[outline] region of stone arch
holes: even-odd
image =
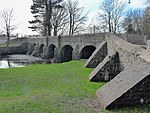
[[[72,60],[72,54],[73,50],[72,46],[68,45],[66,45],[62,47],[61,52],[61,62],[66,62]]]
[[[35,43],[33,43],[33,48],[35,51],[35,47],[38,45]]]
[[[39,53],[43,53],[44,44],[41,44],[39,48]]]
[[[84,47],[83,47],[81,51],[80,52],[80,59],[88,59],[96,49],[96,47],[92,45],[88,45]]]
[[[33,46],[36,46],[36,43],[34,43]]]
[[[54,55],[56,46],[54,44],[50,44],[52,45],[49,45],[48,50],[49,51],[48,53],[49,55],[48,54],[49,58],[54,58]]]

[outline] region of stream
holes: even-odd
[[[20,63],[15,63],[15,62],[3,59],[1,60],[0,61],[0,68],[8,68],[21,67],[27,66],[28,65],[24,65]]]
[[[16,55],[0,56],[0,69],[3,68],[9,68],[22,67],[37,63],[45,63],[45,60],[41,59],[41,58],[28,55],[20,55],[16,54]]]

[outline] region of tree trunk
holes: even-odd
[[[109,32],[111,32],[111,16],[109,12],[109,18],[108,22],[109,28]]]
[[[55,25],[54,28],[54,36],[57,36],[57,25]]]
[[[9,59],[7,59],[8,67],[11,68],[11,65]]]
[[[7,34],[7,40],[6,47],[5,54],[8,54],[9,44],[10,39],[10,35],[8,31]]]
[[[45,32],[47,36],[48,34],[48,30],[47,32],[48,28],[47,30],[48,26],[48,5],[47,0],[45,0],[46,11],[45,14],[46,19],[44,20],[46,21],[45,24],[45,29],[46,31]]]
[[[48,36],[51,36],[51,31],[52,27],[51,22],[52,10],[52,4],[51,0],[49,0],[49,5],[48,9],[49,7],[48,14]]]
[[[72,15],[70,11],[70,23],[69,30],[69,34],[72,34]]]

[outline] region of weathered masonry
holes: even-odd
[[[99,56],[99,60],[101,58],[103,59],[100,63],[99,63],[95,69],[90,75],[90,80],[93,81],[108,81],[115,77],[118,74],[123,70],[130,67],[131,65],[136,64],[139,62],[138,58],[135,56],[137,56],[139,52],[143,50],[140,46],[134,45],[120,38],[119,37],[112,34],[107,34],[105,39],[107,44],[107,48],[106,46],[102,46],[98,51],[97,49],[97,54],[94,55],[96,55],[93,59],[94,61],[97,60],[96,57],[97,56]],[[90,67],[95,67],[95,65],[91,65]],[[86,65],[88,66],[92,60]],[[107,52],[105,51],[104,53],[104,50],[107,50]],[[101,55],[103,52],[103,54],[104,56]],[[106,48],[108,49],[105,49]]]
[[[105,81],[111,81],[107,83],[103,86],[103,87],[97,90],[96,94],[98,99],[101,106],[102,107],[108,109],[116,107],[129,106],[143,104],[149,104],[150,102],[150,63],[145,60],[143,60],[142,54],[143,50],[146,53],[144,49],[139,46],[131,44],[112,34],[108,34],[107,33],[105,41],[106,40],[105,44],[107,44],[107,49],[106,48],[103,43],[100,47],[102,48],[96,48],[99,50],[96,50],[88,61],[87,60],[86,66],[90,65],[90,67],[96,67],[90,62],[93,62],[97,60],[97,56],[101,56],[101,53],[105,52],[102,50],[108,50],[107,51],[104,57],[103,55],[101,61],[89,76],[91,82],[92,81],[96,82]]]
[[[73,59],[88,59],[95,50],[99,45],[101,43],[105,40],[105,34],[101,33],[97,33],[99,34],[91,34],[73,35],[64,36],[48,37],[32,37],[25,39],[16,39],[11,41],[11,43],[19,44],[23,43],[27,43],[28,45],[28,50],[27,54],[44,58],[50,59],[54,59],[56,63],[57,62],[62,62],[69,61]]]
[[[24,38],[20,38],[14,39],[10,41],[11,44],[20,45],[23,43],[27,44],[28,47],[24,48],[24,51],[27,51],[27,54],[44,58],[50,59],[54,59],[56,63],[57,62],[60,62],[69,61],[73,59],[88,59],[92,54],[95,50],[100,50],[97,48],[101,48],[103,52],[102,54],[98,55],[98,57],[97,60],[88,60],[91,62],[85,67],[91,67],[91,65],[96,65],[93,67],[96,67],[105,57],[107,53],[106,54],[107,44],[103,41],[105,41],[106,33],[99,33],[95,34],[83,34],[77,35],[59,36],[55,36],[47,37],[39,36]],[[146,44],[146,39],[147,41],[150,37],[146,36],[128,35],[120,35],[118,36],[125,40],[135,44],[142,45],[144,48]],[[98,54],[96,51],[94,54]],[[89,58],[91,59],[93,57]],[[100,47],[103,46],[102,48]],[[93,55],[96,56],[97,56],[97,55]],[[1,53],[1,49],[0,51]]]
[[[149,104],[150,102],[150,65],[148,64],[146,64],[142,63],[144,64],[134,65],[129,68],[131,69],[125,70],[123,71],[119,74],[113,79],[101,88],[96,92],[97,97],[101,106],[108,109],[116,107],[130,106],[144,104]]]

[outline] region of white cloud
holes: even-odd
[[[98,12],[99,11],[96,10],[89,12],[88,17],[88,22],[86,23],[90,24],[93,24],[93,26],[96,22],[96,20]]]
[[[129,4],[131,8],[145,8],[147,6],[145,4],[146,0],[129,0],[132,2]]]
[[[88,10],[95,10],[99,9],[100,1],[101,0],[80,0],[80,4],[81,4]]]

